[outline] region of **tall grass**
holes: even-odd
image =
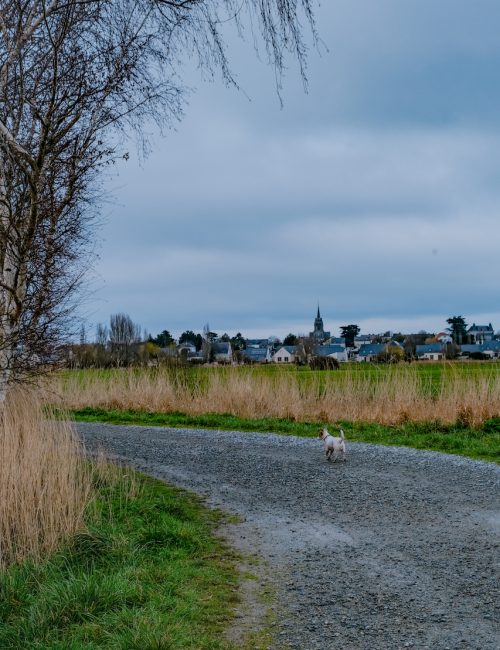
[[[70,423],[57,420],[42,408],[41,403],[34,394],[18,390],[9,395],[0,425],[0,568],[29,557],[39,559],[53,551],[66,539],[83,526],[83,515],[90,496],[90,477],[88,468],[81,453],[81,446]]]
[[[331,421],[376,422],[390,425],[408,422],[436,421],[445,424],[457,422],[470,426],[475,426],[500,413],[500,374],[496,366],[485,372],[468,372],[452,367],[443,372],[424,375],[414,366],[401,366],[378,371],[344,368],[340,371],[303,373],[287,370],[268,372],[261,368],[230,368],[94,371],[71,372],[57,377],[52,387],[58,405],[71,409],[90,407],[125,410],[130,409],[162,413],[181,412],[193,415],[208,413],[226,413],[245,418],[277,417],[298,421]]]

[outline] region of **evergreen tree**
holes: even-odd
[[[450,325],[447,329],[450,333],[454,342],[459,345],[467,342],[467,325],[464,317],[460,316],[452,316],[445,321]]]
[[[360,333],[360,329],[358,325],[354,324],[349,324],[341,327],[341,335],[345,340],[346,347],[354,347],[354,340],[356,336]]]

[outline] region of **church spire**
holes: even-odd
[[[318,300],[317,313],[316,317],[314,321],[314,327],[313,332],[310,332],[310,337],[315,338],[316,342],[321,343],[326,339],[330,338],[330,332],[325,332],[324,329],[323,319],[321,318],[319,302]]]

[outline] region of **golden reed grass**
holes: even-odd
[[[194,415],[209,413],[228,413],[247,418],[279,417],[300,421],[359,421],[392,424],[411,421],[439,421],[446,424],[460,421],[468,425],[477,425],[489,418],[500,414],[500,372],[467,372],[450,370],[434,378],[420,374],[414,368],[405,366],[368,372],[346,369],[330,373],[307,373],[288,371],[266,372],[262,369],[234,368],[194,369],[190,371],[150,370],[85,371],[59,376],[53,389],[59,396],[59,404],[68,409],[91,407],[110,409],[130,409],[164,413],[176,411]]]
[[[16,390],[8,396],[0,426],[0,567],[31,557],[39,559],[57,548],[61,542],[83,526],[83,516],[90,497],[90,470],[83,457],[81,444],[70,424],[53,418],[50,413],[44,411],[37,396],[24,390]]]

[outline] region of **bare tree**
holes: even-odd
[[[297,339],[296,348],[296,362],[301,365],[309,363],[314,356],[318,345],[318,340],[314,337],[311,336],[299,335]]]
[[[183,85],[179,73],[183,57],[196,58],[199,66],[213,74],[219,69],[224,82],[236,85],[229,63],[222,31],[232,22],[241,34],[245,25],[250,25],[254,36],[260,34],[270,62],[282,73],[287,52],[297,56],[304,79],[305,48],[299,20],[304,15],[314,33],[312,4],[316,0],[0,0],[0,406],[5,398],[8,384],[47,361],[66,329],[75,293],[79,289],[89,258],[87,253],[92,232],[102,170],[119,157],[127,157],[125,136],[133,132],[146,148],[143,125],[152,121],[163,127],[183,115]]]
[[[96,345],[100,346],[104,349],[108,341],[109,331],[107,327],[101,323],[98,323],[96,327],[96,332],[95,341]]]
[[[114,363],[118,366],[128,365],[132,359],[134,348],[141,342],[141,329],[140,325],[133,323],[132,319],[127,314],[121,313],[110,315],[109,339],[111,352]]]
[[[108,341],[109,331],[107,327],[101,323],[98,323],[96,327],[95,344],[95,348],[96,366],[101,367],[107,365],[108,356],[106,346],[107,348]]]

